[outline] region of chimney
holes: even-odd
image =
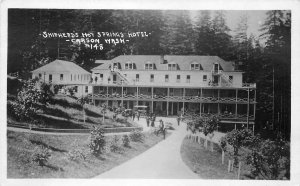
[[[165,59],[163,54],[161,54],[160,57],[160,64],[167,64],[168,63],[166,59]]]
[[[162,53],[160,56],[160,64],[164,64],[164,55]]]

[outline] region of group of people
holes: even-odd
[[[134,112],[132,114],[132,119],[134,122],[135,116],[138,120],[139,122],[140,116],[140,112],[138,111]]]
[[[148,114],[146,116],[147,127],[149,127],[150,126],[150,122],[151,122],[151,127],[155,127],[156,114],[152,113]]]

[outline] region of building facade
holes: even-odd
[[[79,66],[72,62],[67,61],[63,60],[56,60],[54,61],[49,63],[33,71],[32,72],[32,79],[37,78],[41,81],[46,83],[50,83],[54,85],[60,85],[66,88],[70,87],[74,87],[75,89],[75,96],[79,97],[82,96],[92,93],[92,87],[88,85],[91,81],[91,73],[85,70]]]
[[[132,109],[137,105],[143,105],[148,106],[150,112],[168,116],[181,114],[185,112],[192,113],[205,117],[213,115],[218,115],[222,123],[237,124],[249,124],[254,126],[256,103],[256,84],[243,83],[243,72],[236,69],[233,62],[228,62],[216,56],[185,56],[167,55],[163,56],[155,55],[123,55],[110,60],[95,61],[100,65],[92,69],[92,90],[91,99],[96,106],[105,103],[113,107],[121,104],[126,108]]]

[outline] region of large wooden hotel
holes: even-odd
[[[180,114],[186,112],[197,114],[203,117],[211,115],[218,115],[222,123],[235,124],[249,124],[254,127],[256,103],[256,84],[243,83],[243,72],[235,68],[234,63],[225,61],[217,56],[197,56],[161,55],[122,55],[110,60],[96,60],[97,67],[91,69],[92,73],[88,75],[85,71],[77,70],[85,74],[80,74],[70,71],[65,74],[62,72],[49,72],[56,73],[62,82],[57,78],[57,84],[73,85],[79,87],[78,90],[82,90],[79,95],[87,94],[91,100],[96,106],[105,103],[113,107],[121,104],[126,108],[132,109],[137,105],[143,105],[148,106],[150,112],[156,113],[160,115],[170,116]],[[42,72],[38,70],[33,71],[33,76],[46,77],[50,77],[49,73],[46,69]],[[88,81],[87,76],[92,80]]]

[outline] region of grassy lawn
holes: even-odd
[[[225,156],[224,160],[224,164],[222,166],[221,153],[220,149],[216,149],[216,144],[214,147],[214,152],[207,150],[201,144],[194,142],[190,139],[185,138],[182,144],[181,149],[181,155],[183,160],[190,169],[199,175],[202,179],[237,179],[237,168],[232,172],[227,173],[228,163],[228,157]],[[250,179],[245,175],[249,173],[245,164],[241,173],[240,179]]]
[[[58,136],[23,133],[8,131],[7,134],[8,150],[7,155],[8,160],[7,165],[7,177],[10,178],[89,178],[100,174],[128,160],[145,151],[162,140],[162,136],[157,136],[150,133],[145,133],[145,139],[143,143],[130,141],[130,146],[129,148],[121,146],[122,140],[120,138],[119,142],[121,148],[119,152],[111,152],[107,147],[105,152],[100,157],[96,157],[90,154],[88,145],[89,143],[89,135],[62,135]],[[35,163],[31,162],[31,158],[34,148],[38,145],[45,146],[51,150],[51,156],[46,166],[39,166]],[[68,157],[68,152],[74,149],[74,145],[81,149],[88,154],[86,160],[81,159],[71,160]],[[106,141],[111,141],[114,136],[105,136]]]
[[[101,108],[93,105],[85,104],[85,113],[86,119],[84,123],[83,107],[77,102],[77,100],[71,97],[66,96],[57,95],[53,97],[53,101],[44,109],[43,113],[41,113],[35,118],[39,121],[38,124],[34,124],[33,126],[37,125],[37,127],[48,128],[76,129],[85,128],[92,128],[92,126],[98,126],[100,125],[105,128],[118,127],[128,127],[135,126],[134,122],[129,122],[126,118],[120,115],[117,116],[117,121],[112,120],[113,114],[111,111],[107,110],[107,112],[105,115],[105,121],[103,121],[103,116],[101,113]],[[17,122],[13,117],[8,114],[8,123],[23,125],[30,125],[25,122]],[[8,97],[8,103],[14,102],[14,97]]]

